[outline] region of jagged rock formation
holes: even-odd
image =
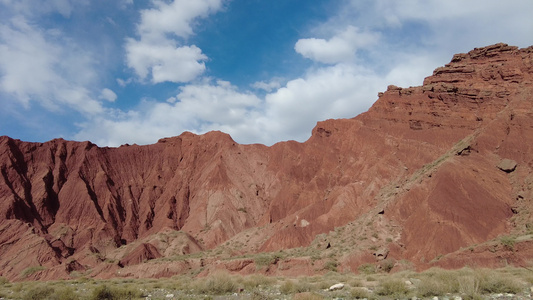
[[[512,233],[525,234],[532,226],[530,214],[533,184],[533,47],[521,49],[503,44],[497,44],[454,56],[450,64],[435,70],[421,87],[401,88],[390,85],[369,111],[354,118],[319,122],[306,143],[284,142],[271,146],[237,144],[225,133],[212,132],[199,136],[187,133],[146,146],[126,145],[116,148],[100,148],[89,142],[74,142],[58,139],[43,143],[29,143],[0,136],[0,275],[13,279],[69,278],[75,272],[98,276],[167,276],[193,269],[225,268],[233,271],[254,272],[252,259],[217,263],[217,255],[205,260],[178,260],[163,265],[146,263],[161,257],[183,256],[213,249],[231,249],[230,255],[253,253],[308,246],[323,249],[346,243],[335,240],[335,229],[343,228],[348,245],[336,255],[341,268],[354,271],[363,262],[386,259],[405,260],[420,268],[435,265],[455,267],[474,260],[481,265],[495,265],[504,258],[510,263],[521,263],[533,255],[528,237],[512,250],[491,245],[500,235]],[[310,260],[304,257],[285,261],[284,270],[311,273]],[[512,160],[515,168],[498,168],[502,160]],[[43,266],[33,273],[27,270],[36,266]]]

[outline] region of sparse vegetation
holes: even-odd
[[[142,295],[141,291],[131,288],[125,288],[111,287],[105,284],[97,286],[93,291],[88,300],[116,300],[135,299],[139,299]]]
[[[509,250],[514,250],[514,246],[516,241],[516,238],[512,236],[504,236],[500,238],[500,240],[501,244]]]
[[[24,269],[21,273],[21,277],[26,278],[31,275],[35,273],[47,269],[43,266],[34,266]]]
[[[330,272],[320,275],[293,278],[273,277],[257,274],[246,276],[232,275],[226,272],[216,272],[205,277],[196,278],[189,275],[182,275],[161,279],[135,279],[129,278],[102,280],[79,278],[75,280],[55,281],[43,283],[32,281],[12,283],[4,279],[0,285],[0,297],[7,299],[42,299],[59,300],[82,299],[90,300],[111,299],[165,299],[169,298],[180,299],[222,299],[237,292],[239,299],[267,300],[274,299],[382,299],[418,297],[424,299],[439,297],[453,298],[458,295],[464,299],[483,299],[499,294],[512,294],[519,298],[527,298],[533,277],[530,270],[524,268],[486,269],[477,269],[465,268],[457,270],[446,270],[434,268],[419,273],[412,271],[404,271],[388,274],[382,270],[378,272],[374,264],[366,264],[359,269],[370,271],[372,275]],[[344,289],[329,292],[329,287],[337,283],[345,283]]]
[[[360,273],[367,274],[372,274],[376,273],[376,266],[373,264],[364,264],[360,266],[359,266],[358,270]]]
[[[22,300],[41,300],[49,299],[49,297],[53,294],[55,290],[51,287],[40,285],[30,289],[23,295]]]
[[[379,295],[385,296],[389,296],[397,298],[406,296],[408,294],[409,290],[405,282],[400,279],[396,278],[388,278],[386,279],[380,283],[379,287],[376,292]]]
[[[327,270],[335,272],[337,272],[337,268],[338,264],[335,260],[328,260],[324,265],[324,269]]]
[[[218,272],[206,278],[202,278],[197,280],[192,284],[194,291],[200,294],[221,295],[234,292],[236,291],[237,287],[234,277],[224,272]]]

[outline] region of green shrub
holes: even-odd
[[[9,281],[7,278],[0,276],[0,286],[4,285],[10,282]]]
[[[49,296],[55,291],[53,288],[45,286],[38,286],[30,289],[23,295],[22,300],[34,300],[49,299]]]
[[[400,297],[405,296],[408,294],[409,290],[405,282],[399,279],[395,279],[393,278],[391,279],[387,279],[382,282],[377,290],[377,295],[387,296]]]

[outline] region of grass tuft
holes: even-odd
[[[406,296],[408,294],[409,290],[405,282],[400,279],[392,278],[388,278],[381,282],[380,287],[376,290],[377,294],[383,296],[402,297]]]

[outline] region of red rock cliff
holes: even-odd
[[[390,86],[369,111],[352,119],[328,120],[317,124],[310,139],[304,143],[284,142],[268,147],[260,145],[239,145],[224,133],[212,132],[199,136],[187,133],[146,146],[128,145],[117,148],[100,148],[89,142],[74,142],[58,139],[43,143],[29,143],[0,136],[0,275],[19,280],[27,268],[42,265],[45,269],[28,278],[67,278],[72,271],[94,270],[93,274],[121,268],[121,264],[109,264],[110,259],[122,260],[122,264],[215,248],[249,230],[256,232],[239,253],[277,250],[310,245],[317,235],[368,218],[375,218],[382,227],[378,228],[391,236],[391,256],[412,261],[415,265],[426,263],[437,256],[455,252],[465,247],[493,239],[529,222],[533,158],[533,48],[518,49],[501,43],[454,56],[450,63],[436,70],[420,87],[402,88]],[[179,232],[180,236],[170,241],[143,242],[161,232]],[[350,258],[365,252],[354,245],[345,255],[345,264],[350,268]],[[143,240],[141,244],[129,253],[117,254],[116,248]],[[504,158],[517,165],[511,172],[496,167]],[[518,225],[515,214],[522,218]]]

